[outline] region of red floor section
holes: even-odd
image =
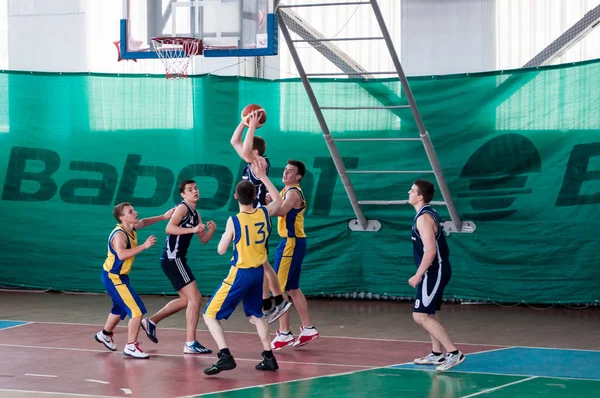
[[[0,384],[2,389],[7,389],[117,396],[149,396],[172,397],[198,394],[328,375],[407,362],[428,352],[430,346],[425,343],[414,343],[323,337],[299,349],[287,348],[275,353],[281,368],[276,372],[261,372],[254,369],[255,364],[259,362],[262,349],[257,335],[246,333],[227,333],[228,342],[238,365],[236,369],[209,378],[201,372],[216,360],[216,354],[192,356],[182,354],[185,331],[158,329],[159,344],[152,344],[141,332],[142,349],[152,356],[147,360],[138,360],[124,357],[121,351],[126,338],[126,328],[118,328],[115,334],[118,352],[110,352],[92,338],[99,328],[93,326],[34,323],[10,329],[0,330]],[[216,351],[216,347],[208,332],[198,332],[198,338],[202,344]],[[465,346],[460,348],[466,353],[498,348],[487,346]],[[25,374],[53,375],[53,378],[30,376]],[[127,394],[122,388],[131,390],[132,394]],[[94,381],[106,382],[110,384],[102,384]]]

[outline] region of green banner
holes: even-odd
[[[246,103],[259,103],[267,110],[268,122],[257,132],[267,140],[272,180],[281,188],[280,176],[288,158],[304,160],[309,170],[302,183],[308,202],[306,221],[308,249],[300,285],[307,295],[364,292],[411,298],[415,291],[406,282],[414,273],[410,233],[414,212],[411,206],[365,206],[365,215],[382,223],[380,232],[351,232],[347,223],[355,217],[300,80],[266,81],[242,78],[202,76],[171,82],[159,77],[86,74],[48,74],[12,72],[0,74],[0,214],[2,218],[0,284],[71,291],[103,292],[100,276],[108,235],[114,226],[112,206],[130,200],[142,218],[161,214],[179,200],[177,185],[182,179],[195,178],[202,194],[199,208],[203,221],[214,220],[218,227],[214,239],[205,245],[193,240],[187,259],[202,293],[209,296],[226,274],[230,255],[218,256],[216,246],[228,217],[238,209],[232,194],[244,165],[228,142]],[[588,62],[575,65],[505,72],[409,79],[461,218],[477,223],[476,233],[449,235],[453,276],[445,296],[466,299],[537,303],[588,303],[600,300],[600,277],[596,235],[600,198],[600,62]],[[420,141],[390,142],[339,142],[338,147],[348,170],[431,170]],[[419,137],[410,110],[325,111],[325,116],[334,138]],[[378,106],[406,104],[398,80],[323,80],[314,81],[313,87],[321,106]],[[137,257],[130,276],[137,293],[175,293],[160,268],[159,259],[165,238],[163,222],[139,232],[140,241],[155,233],[159,243]],[[412,181],[432,174],[354,174],[350,176],[360,200],[405,200]],[[270,241],[272,254],[279,240],[275,231]],[[446,208],[437,209],[447,218]]]

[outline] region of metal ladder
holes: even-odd
[[[321,128],[326,143],[351,204],[357,218],[349,222],[349,228],[354,231],[377,231],[382,227],[378,220],[367,220],[360,205],[396,205],[407,204],[408,200],[381,200],[359,201],[349,178],[348,174],[387,174],[434,173],[444,202],[430,202],[435,205],[445,205],[450,215],[451,221],[444,222],[444,231],[448,234],[453,232],[466,233],[472,233],[477,228],[473,222],[461,220],[455,206],[429,135],[425,128],[412,93],[396,52],[377,0],[366,1],[345,1],[334,3],[323,3],[288,5],[278,5],[276,9],[281,30]],[[343,162],[325,119],[322,110],[348,110],[387,109],[391,111],[410,108],[420,134],[420,138],[362,138],[334,139],[338,142],[349,141],[411,141],[418,140],[422,142],[432,169],[427,171],[419,170],[398,170],[374,171],[346,170]],[[289,30],[282,13],[286,8],[344,6],[349,5],[371,5],[379,26],[382,33],[381,37],[334,38],[332,39],[324,38],[292,40]],[[386,44],[395,68],[394,72],[347,71],[338,73],[321,73],[307,74],[300,60],[294,42],[303,42],[363,41],[368,40],[384,40]],[[326,76],[345,75],[361,77],[371,77],[378,74],[397,74],[409,105],[344,107],[325,107],[319,105],[309,80],[311,76]]]

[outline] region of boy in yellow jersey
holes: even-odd
[[[233,242],[233,253],[229,274],[212,296],[204,312],[204,321],[219,348],[218,359],[212,366],[204,370],[204,374],[211,375],[236,368],[236,364],[228,346],[220,320],[229,318],[241,300],[246,316],[250,317],[255,325],[263,346],[263,360],[254,367],[258,370],[274,371],[278,369],[278,365],[270,347],[268,324],[263,316],[262,305],[262,294],[264,274],[264,266],[267,256],[266,243],[271,230],[270,215],[278,210],[282,202],[281,198],[277,198],[269,205],[256,208],[252,204],[256,196],[256,188],[250,181],[244,180],[237,184],[235,196],[239,203],[240,212],[228,219],[225,231],[218,245],[218,254],[226,254],[229,245]],[[254,173],[259,177],[272,195],[276,196],[277,191],[266,175],[266,161],[262,158],[254,160],[253,167]]]
[[[169,210],[164,215],[138,220],[138,214],[130,204],[125,202],[114,206],[113,215],[118,223],[109,236],[107,258],[104,262],[102,276],[102,283],[113,301],[113,305],[103,330],[94,336],[96,341],[103,344],[111,351],[116,351],[116,345],[113,339],[113,331],[119,322],[129,315],[130,319],[128,326],[128,342],[123,352],[127,356],[143,359],[150,357],[140,349],[137,339],[141,324],[142,317],[146,310],[142,301],[130,285],[129,274],[136,255],[156,244],[156,237],[152,235],[140,246],[137,245],[137,230],[147,227],[160,221],[170,219],[174,209]]]
[[[288,293],[292,300],[302,322],[299,337],[295,339],[290,329],[289,313],[284,314],[279,321],[280,327],[271,343],[273,349],[278,350],[289,345],[300,347],[319,337],[319,332],[312,325],[309,314],[307,301],[299,286],[301,267],[306,251],[306,235],[304,231],[304,214],[307,204],[299,183],[306,171],[305,163],[295,160],[289,160],[284,171],[282,181],[285,186],[280,193],[283,203],[276,215],[278,216],[278,233],[282,239],[276,251],[274,264],[274,268],[277,273],[281,288]]]
[[[249,127],[243,142],[241,139],[245,126],[243,122],[240,123],[232,135],[230,142],[238,154],[247,164],[242,173],[242,179],[250,181],[255,185],[257,192],[253,205],[256,207],[266,206],[266,201],[267,189],[258,176],[253,172],[252,163],[256,160],[261,158],[266,161],[266,175],[268,176],[270,168],[270,163],[268,157],[264,155],[267,146],[265,140],[261,137],[254,135],[259,121],[259,114],[255,111],[249,115]],[[278,319],[289,310],[292,304],[283,297],[281,288],[278,281],[277,275],[267,259],[264,264],[264,272],[265,276],[263,284],[263,313],[268,323],[272,323]],[[271,291],[274,295],[271,299]],[[267,245],[267,255],[268,253],[268,243]]]

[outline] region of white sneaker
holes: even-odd
[[[438,371],[446,371],[458,365],[463,362],[466,358],[466,357],[463,353],[459,351],[458,354],[454,354],[448,353],[447,352],[445,361],[440,365],[436,367],[437,372]]]
[[[205,347],[195,340],[192,345],[188,345],[186,342],[184,345],[184,351],[183,349],[184,354],[211,354],[212,350]]]
[[[414,363],[416,364],[423,365],[440,365],[445,362],[446,358],[443,354],[438,355],[434,355],[431,351],[427,356],[419,358],[414,359]]]
[[[111,332],[111,335],[106,335],[101,331],[94,335],[95,340],[100,343],[104,344],[104,346],[108,349],[112,351],[116,351],[117,348],[115,344]]]
[[[282,316],[291,308],[292,304],[290,301],[284,300],[283,302],[276,306],[274,306],[274,310],[270,313],[269,314],[265,314],[265,318],[268,323],[270,324],[278,320]]]
[[[313,340],[317,339],[320,335],[317,329],[313,327],[311,328],[300,327],[301,332],[300,333],[300,334],[296,340],[293,344],[294,347],[300,347],[308,343]]]
[[[280,349],[290,345],[294,344],[295,340],[294,336],[291,332],[283,333],[279,330],[277,330],[276,333],[276,337],[272,340],[271,344],[271,348],[274,350],[280,350]]]
[[[140,342],[133,342],[135,343],[127,344],[125,347],[123,351],[124,355],[129,356],[140,359],[145,359],[149,358],[149,355],[143,352],[139,347]]]

